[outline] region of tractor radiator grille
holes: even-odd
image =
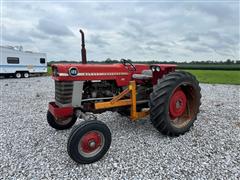
[[[59,106],[63,106],[67,104],[71,104],[72,100],[73,84],[73,82],[67,82],[55,81],[55,100],[57,105]]]

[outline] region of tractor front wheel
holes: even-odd
[[[197,117],[198,111],[199,113],[200,101],[201,97],[199,83],[196,79],[192,74],[185,72],[179,71],[170,73],[160,80],[154,89],[150,97],[150,118],[152,123],[157,130],[166,135],[175,136],[183,134],[190,129]]]
[[[67,148],[69,156],[76,162],[82,164],[87,164],[95,162],[102,158],[105,155],[109,148],[111,143],[111,133],[108,127],[103,122],[96,120],[91,120],[89,121],[84,121],[77,126],[77,127],[73,129],[69,137],[68,142]]]
[[[64,119],[59,120],[61,119],[56,119],[51,113],[49,110],[47,113],[47,121],[50,126],[58,130],[62,130],[71,128],[75,123],[77,119],[78,118],[74,116],[63,120]]]

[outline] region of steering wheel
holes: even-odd
[[[127,67],[129,71],[136,71],[136,67],[131,63],[131,61],[125,59],[121,59],[121,63],[125,66]],[[126,65],[129,64],[130,66],[131,67],[133,68],[129,68],[130,67]]]

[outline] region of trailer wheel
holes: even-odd
[[[21,78],[22,76],[23,75],[19,72],[16,72],[15,75],[16,78]]]
[[[92,120],[90,121],[85,121],[81,123],[75,128],[71,132],[68,140],[67,149],[69,156],[76,162],[82,164],[87,164],[95,162],[101,159],[107,152],[111,144],[111,133],[107,125],[100,121],[96,120]]]
[[[166,135],[175,136],[179,136],[177,135],[183,134],[190,129],[197,117],[197,116],[201,102],[200,101],[201,97],[199,83],[196,79],[192,74],[185,72],[180,71],[176,72],[170,73],[163,78],[161,78],[150,96],[150,118],[152,123],[157,130]]]
[[[50,111],[48,111],[47,114],[47,121],[49,125],[53,128],[57,129],[58,130],[62,130],[71,128],[75,123],[77,119],[77,117],[73,116],[74,117],[70,117],[65,120],[58,120],[52,115]]]
[[[24,78],[29,78],[29,73],[28,72],[24,72],[23,74]]]

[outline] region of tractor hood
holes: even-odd
[[[60,77],[63,73],[66,73],[71,76],[71,74],[69,74],[69,70],[72,68],[76,68],[78,71],[78,73],[89,73],[106,72],[118,72],[120,71],[127,72],[127,71],[122,64],[56,64],[52,65],[53,69],[55,67],[57,68],[59,73],[60,73]]]
[[[96,80],[116,80],[119,85],[124,84],[125,81],[129,81],[131,78],[132,73],[122,64],[53,64],[52,67],[52,72],[53,72],[52,76],[54,80],[61,81],[77,81]],[[150,68],[146,66],[145,68]]]
[[[53,64],[52,67],[52,76],[54,80],[61,81],[78,81],[99,80],[115,80],[119,86],[129,85],[128,84],[131,79],[133,74],[141,74],[143,70],[148,70],[150,69],[150,65],[144,64],[134,64],[136,71],[133,71],[133,67],[129,65],[117,64]],[[165,67],[166,68],[173,68],[177,65],[171,65],[159,64],[159,65],[164,72]]]

